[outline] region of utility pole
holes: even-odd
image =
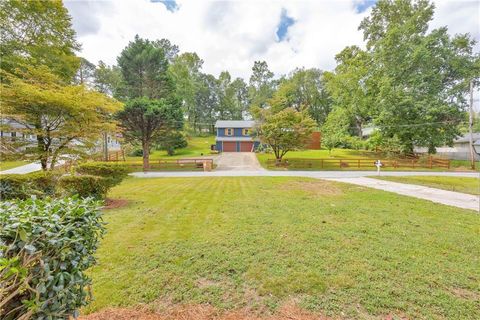
[[[471,169],[475,171],[475,154],[473,146],[473,124],[474,120],[473,103],[473,80],[471,80],[470,83],[470,95],[469,116],[469,137],[470,151],[470,155]]]

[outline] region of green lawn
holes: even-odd
[[[130,200],[128,207],[105,211],[108,232],[98,251],[99,265],[91,270],[95,300],[83,312],[89,312],[114,306],[132,306],[142,303],[155,305],[207,303],[222,310],[244,308],[259,313],[272,311],[285,303],[296,301],[300,307],[336,318],[364,319],[373,316],[384,318],[391,315],[416,319],[480,319],[480,236],[480,216],[471,211],[458,209],[412,198],[356,186],[303,178],[271,177],[195,178],[129,179],[112,190],[110,197]]]
[[[327,150],[314,150],[292,151],[288,152],[284,157],[286,159],[366,159],[370,159],[373,161],[379,159],[389,159],[386,154],[365,150],[338,149],[334,149],[331,153]],[[311,168],[290,168],[290,170],[371,170],[373,171],[377,169],[374,166],[357,168],[355,162],[352,162],[349,167],[339,168],[338,162],[325,162],[323,168],[315,165]],[[397,168],[389,167],[385,167],[381,170],[393,171],[397,170],[406,171],[448,171],[448,168],[439,168],[439,167],[431,169],[423,167],[413,168],[410,166]],[[257,158],[262,166],[271,170],[287,170],[284,168],[267,167],[267,160],[276,158],[272,153],[257,153]],[[450,162],[451,170],[465,171],[469,171],[468,161],[457,160],[453,160]],[[478,171],[480,168],[480,161],[477,166]]]
[[[28,164],[29,163],[21,160],[16,160],[14,161],[0,161],[0,171],[11,169],[17,167]]]
[[[480,184],[478,178],[461,177],[453,177],[431,176],[411,176],[399,177],[383,176],[379,177],[374,175],[372,178],[403,183],[419,185],[441,189],[478,195],[480,190]]]
[[[172,159],[199,157],[203,154],[205,156],[210,155],[210,146],[215,143],[215,136],[208,136],[206,137],[192,137],[187,139],[188,147],[176,150],[174,156],[168,156],[167,151],[153,151],[150,156],[151,161],[163,159],[167,160]],[[134,157],[128,156],[126,160],[134,162],[142,162],[142,157]]]

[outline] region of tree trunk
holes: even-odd
[[[355,120],[356,124],[357,134],[360,139],[362,139],[363,135],[362,134],[362,120],[358,117],[356,117],[356,122]]]
[[[146,171],[149,169],[149,142],[145,141],[142,143],[143,155],[143,170]]]
[[[37,148],[39,153],[39,158],[43,172],[48,170],[48,150],[46,147],[42,136],[38,135],[37,136]]]
[[[48,161],[42,154],[41,160],[40,158],[41,166],[43,171],[47,171],[48,169]]]

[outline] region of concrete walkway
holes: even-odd
[[[479,211],[479,197],[477,196],[463,193],[449,191],[422,186],[381,180],[363,177],[357,177],[353,178],[327,178],[326,180],[336,181],[358,185],[395,193],[413,197],[460,208]]]
[[[31,163],[3,171],[0,171],[0,174],[25,174],[41,170],[41,164],[39,163]]]
[[[377,172],[369,171],[271,171],[267,170],[249,171],[242,171],[236,170],[224,171],[218,170],[210,172],[139,172],[133,173],[130,175],[141,178],[176,177],[244,177],[265,176],[288,177],[304,177],[331,180],[364,186],[404,195],[418,198],[442,204],[458,207],[464,209],[469,209],[478,211],[479,205],[479,200],[477,196],[421,186],[400,183],[367,178],[367,176],[375,176]],[[430,172],[410,171],[406,172],[398,171],[386,171],[381,173],[382,176],[440,176],[463,177],[471,177],[478,178],[480,173],[466,172]]]
[[[35,163],[30,163],[25,165],[2,171],[0,171],[0,174],[27,174],[33,172],[42,170],[41,164],[38,162],[33,162]],[[63,160],[59,160],[56,165],[58,166],[63,164],[66,162]]]

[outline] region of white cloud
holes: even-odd
[[[121,51],[136,34],[151,40],[165,38],[180,46],[181,51],[196,51],[204,61],[204,71],[217,76],[223,70],[227,70],[234,76],[241,76],[248,80],[253,62],[257,60],[266,60],[277,76],[288,72],[297,67],[316,67],[326,70],[332,69],[335,65],[334,56],[346,46],[355,44],[363,46],[362,35],[357,29],[360,22],[369,13],[370,9],[358,15],[355,11],[355,0],[345,1],[330,0],[292,1],[285,0],[269,1],[225,1],[221,2],[192,0],[177,0],[179,9],[174,12],[168,11],[163,3],[153,3],[146,1],[123,0],[96,2],[72,2],[67,0],[65,4],[72,14],[79,41],[83,44],[81,55],[93,62],[100,60],[113,64]],[[447,25],[453,34],[469,32],[479,41],[479,1],[438,1],[433,27]],[[289,42],[276,42],[276,30],[283,7],[296,22],[288,30]]]

